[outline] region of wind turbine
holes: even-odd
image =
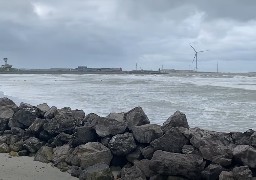
[[[195,55],[193,59],[192,64],[195,60],[196,62],[196,72],[198,69],[198,53],[203,53],[201,52],[209,51],[207,50],[196,51],[196,49],[191,45],[190,45],[195,52]]]

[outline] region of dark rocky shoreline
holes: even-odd
[[[197,128],[189,128],[185,114],[178,111],[173,114],[162,126],[151,124],[148,118],[141,107],[137,107],[125,113],[112,113],[105,117],[101,117],[92,113],[87,115],[81,110],[72,110],[68,108],[57,109],[56,107],[50,107],[46,104],[41,104],[35,107],[28,104],[22,103],[18,106],[11,100],[6,98],[0,98],[0,153],[8,153],[13,156],[34,156],[34,160],[46,163],[51,163],[62,171],[67,171],[73,176],[88,180],[100,179],[109,180],[115,179],[132,180],[171,180],[202,179],[213,180],[217,179],[224,180],[239,180],[254,179],[256,176],[256,133],[253,129],[245,132],[234,132],[226,133],[210,131]]]

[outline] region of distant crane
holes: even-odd
[[[191,45],[190,45],[193,50],[195,51],[195,55],[193,59],[192,64],[195,60],[196,62],[196,72],[198,69],[198,53],[203,53],[201,52],[209,51],[207,50],[196,51],[196,49]]]

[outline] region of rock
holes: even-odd
[[[157,174],[158,175],[155,175],[149,178],[149,180],[167,180],[168,176],[165,176]]]
[[[18,152],[22,150],[24,142],[25,141],[21,140],[19,141],[18,141],[14,143],[9,145],[11,151]]]
[[[8,129],[8,124],[9,120],[7,119],[2,119],[1,117],[1,113],[0,115],[0,132],[2,132]],[[1,110],[0,109],[0,111],[1,111]]]
[[[199,152],[194,146],[190,145],[184,145],[182,148],[182,153],[185,154],[199,154],[197,155],[201,154]]]
[[[161,130],[161,126],[153,124],[145,124],[147,125],[135,126],[133,127],[132,132],[134,136],[135,139],[140,143],[149,143],[158,138],[162,136],[163,135],[163,131]]]
[[[232,132],[230,133],[233,140],[234,144],[239,145],[250,145],[250,136],[252,136],[247,134],[249,133],[244,132],[246,133],[238,132]]]
[[[134,162],[134,166],[135,166],[141,170],[143,174],[147,177],[150,177],[156,175],[156,173],[150,169],[149,164],[150,164],[150,160],[146,159],[142,159],[144,160],[136,161]]]
[[[0,153],[8,153],[10,150],[9,146],[5,143],[1,143],[3,144],[0,144]]]
[[[53,106],[46,112],[45,111],[44,117],[48,119],[50,119],[54,118],[58,111],[57,112],[57,107]]]
[[[135,126],[139,126],[147,124],[151,123],[150,122],[148,118],[141,107],[135,107],[135,108],[126,113],[125,112],[124,118],[125,116],[125,120],[127,123],[128,127],[130,130]]]
[[[28,156],[28,154],[29,154],[27,150],[22,150],[18,152],[18,155],[21,156]]]
[[[81,121],[81,125],[84,126],[84,125],[90,127],[95,127],[95,126],[97,122],[101,117],[96,114],[92,113],[91,113],[87,115],[86,115],[84,119]]]
[[[74,119],[79,120],[83,120],[85,118],[85,114],[83,110],[81,110],[75,109],[77,110],[72,110],[72,117],[73,115]]]
[[[109,142],[109,147],[111,151],[114,155],[120,156],[124,156],[128,154],[134,150],[137,146],[135,142],[132,134],[130,133],[127,133],[123,134],[118,134],[112,137],[110,141]]]
[[[139,147],[138,146],[135,150],[127,155],[126,154],[126,158],[129,162],[134,163],[134,161],[136,161],[142,159],[142,155],[141,151]]]
[[[156,173],[163,175],[174,176],[179,176],[186,177],[190,179],[199,179],[201,172],[204,168],[205,164],[202,157],[192,154],[184,154],[174,153],[158,150],[154,153],[149,165],[150,169]]]
[[[12,127],[11,129],[11,133],[14,135],[20,136],[20,138],[24,136],[25,132],[23,129],[16,127]]]
[[[10,151],[9,154],[10,156],[15,157],[19,156],[18,153],[19,152]]]
[[[54,135],[63,132],[69,134],[73,134],[73,132],[76,126],[77,122],[77,121],[72,115],[72,111],[68,108],[64,108],[58,111],[58,112],[53,119],[47,120],[43,127],[44,130],[48,132],[48,133]]]
[[[221,166],[217,164],[211,164],[203,170],[201,174],[202,174],[202,178],[208,180],[218,180],[219,176],[222,171],[224,171],[224,168]]]
[[[51,109],[50,108],[46,103],[41,104],[37,105],[37,108],[41,110],[44,114]]]
[[[123,112],[119,113],[111,113],[107,116],[106,117],[106,118],[111,119],[112,119],[116,120],[120,122],[124,122],[125,120],[125,113]]]
[[[146,180],[146,178],[142,171],[137,167],[135,166],[130,167],[132,168],[123,168],[121,171],[121,179],[124,180]]]
[[[7,141],[7,136],[5,135],[1,136],[0,137],[0,144],[8,142]]]
[[[21,140],[22,138],[22,136],[15,135],[11,135],[8,140],[10,141],[8,142],[7,140],[7,144],[11,145]]]
[[[96,164],[94,165],[89,167],[84,170],[79,177],[79,180],[114,180],[113,174],[112,173],[108,165],[106,164]]]
[[[39,161],[44,163],[48,163],[52,161],[53,157],[53,148],[46,146],[42,146],[37,152],[34,159],[35,161]]]
[[[53,147],[59,146],[63,146],[62,145],[66,144],[71,141],[72,137],[73,136],[68,134],[61,132],[63,133],[58,134],[57,136],[53,138],[53,142],[52,140],[51,144]]]
[[[153,157],[153,153],[155,152],[154,148],[152,146],[148,146],[146,147],[141,149],[142,155],[145,157],[143,158],[150,159]]]
[[[31,124],[27,130],[29,132],[36,135],[40,135],[39,134],[43,129],[43,125],[44,125],[46,121],[44,119],[36,118],[36,120]]]
[[[102,137],[100,141],[101,143],[102,144],[107,147],[108,147],[109,142],[111,138],[112,137],[103,137],[103,139]]]
[[[13,117],[14,113],[14,112],[17,108],[17,105],[11,100],[5,97],[4,98],[0,98],[0,126],[1,124],[0,129],[2,129],[3,128],[1,123],[1,119],[9,119]]]
[[[219,180],[235,180],[233,176],[233,173],[231,172],[226,171],[222,171],[220,175],[219,176]]]
[[[168,118],[166,122],[164,122],[162,128],[164,132],[173,127],[180,127],[189,128],[188,121],[187,123],[186,115],[179,111],[176,111],[172,116]]]
[[[9,125],[11,127],[18,127],[24,129],[28,128],[36,119],[37,117],[41,117],[40,116],[41,111],[38,108],[34,107],[26,107],[28,108],[23,108],[18,111],[14,114],[12,119],[10,120]]]
[[[211,161],[217,164],[219,164],[223,166],[227,166],[231,165],[233,156],[232,151],[234,145],[231,137],[230,134],[226,133],[222,133],[211,131],[204,130],[197,128],[191,128],[189,131],[191,136],[190,143],[199,150],[203,157],[203,158]]]
[[[67,159],[67,162],[75,166],[79,166],[84,169],[90,166],[92,166],[96,164],[105,164],[110,165],[111,159],[112,159],[112,155],[109,149],[103,145],[97,142],[89,142],[84,145],[80,145],[76,147],[72,153],[71,153]]]
[[[248,145],[239,145],[234,148],[233,153],[235,160],[236,161],[239,163],[243,163],[241,164],[246,165],[250,167],[251,168],[256,168],[256,149]]]
[[[79,178],[79,177],[82,173],[82,169],[80,167],[76,166],[71,166],[70,171],[71,176],[73,176]]]
[[[188,180],[188,179],[183,177],[177,176],[168,176],[166,180]]]
[[[68,166],[66,162],[66,158],[71,154],[73,150],[70,146],[66,144],[67,145],[59,146],[53,149],[53,156],[52,161],[54,165],[55,166],[61,170],[61,171],[65,171],[68,170]]]
[[[254,132],[250,137],[249,141],[251,146],[256,147],[256,132]],[[245,145],[245,144],[244,143],[244,145]]]
[[[163,136],[151,142],[150,144],[154,149],[155,150],[161,150],[170,152],[174,152],[181,153],[183,146],[189,143],[189,141],[182,133],[178,128],[170,128]]]
[[[34,137],[30,137],[30,138],[24,141],[23,147],[31,153],[36,153],[41,147],[43,143],[38,139]]]
[[[17,107],[17,105],[11,100],[5,97],[1,98],[0,99],[0,107],[7,107],[12,109],[16,109]]]
[[[97,134],[101,137],[103,137],[111,135],[115,135],[123,133],[126,131],[127,126],[125,122],[120,122],[116,120],[112,119],[104,118],[99,118],[98,117],[97,122],[94,128],[95,128]]]
[[[52,159],[54,164],[56,164],[62,161],[66,161],[65,160],[67,157],[72,151],[72,150],[68,144],[66,144],[62,146],[59,146],[53,149],[53,159]]]
[[[239,166],[241,167],[237,167],[233,168],[232,173],[233,171],[233,176],[235,180],[251,180],[252,178],[252,172],[249,168],[248,166]]]

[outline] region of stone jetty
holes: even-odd
[[[8,153],[13,156],[33,156],[35,161],[50,163],[61,170],[69,172],[71,176],[77,177],[81,180],[111,180],[115,179],[128,180],[184,180],[188,179],[195,180],[199,179],[214,180],[244,180],[255,179],[256,175],[256,132],[251,129],[245,132],[232,132],[228,133],[211,131],[198,128],[190,128],[187,121],[185,114],[178,111],[169,117],[163,125],[151,124],[147,116],[141,107],[136,107],[128,112],[122,113],[111,113],[106,117],[102,117],[92,113],[87,115],[81,110],[74,110],[67,108],[58,109],[57,107],[49,107],[46,103],[35,106],[23,103],[18,106],[11,100],[7,98],[0,98],[0,153]]]

